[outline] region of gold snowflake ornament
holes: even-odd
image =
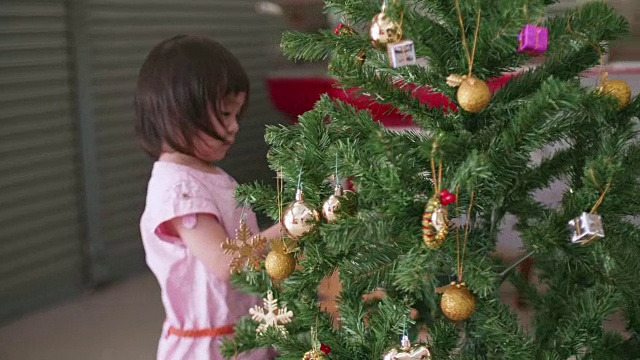
[[[267,328],[272,327],[280,331],[285,337],[288,333],[286,329],[282,324],[290,323],[293,316],[293,312],[289,310],[285,306],[281,309],[278,308],[278,300],[273,298],[273,293],[269,290],[267,293],[267,298],[263,298],[263,307],[255,306],[249,310],[253,320],[261,323],[256,330],[259,335],[263,334]]]
[[[239,227],[236,231],[236,235],[234,239],[227,238],[221,246],[225,254],[238,254],[231,260],[230,267],[231,272],[240,273],[245,266],[251,267],[255,270],[260,270],[261,254],[268,240],[259,234],[252,236],[250,231],[247,226],[246,221],[242,219]]]

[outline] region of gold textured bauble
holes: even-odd
[[[382,12],[373,17],[370,29],[370,38],[374,46],[381,49],[386,49],[387,44],[399,42],[402,38],[402,29],[400,25],[391,19],[383,12]]]
[[[631,88],[625,81],[621,80],[607,80],[604,84],[600,86],[600,91],[613,97],[618,100],[618,105],[619,109],[623,109],[628,105],[631,99]]]
[[[284,279],[291,275],[295,269],[296,265],[295,257],[291,253],[287,253],[282,251],[274,250],[270,251],[265,260],[265,267],[266,271],[273,279],[278,280]]]
[[[476,307],[476,300],[474,295],[469,291],[464,283],[460,283],[452,282],[443,293],[441,300],[441,308],[445,316],[454,321],[459,321],[464,320],[471,316],[474,312]]]
[[[311,350],[306,352],[302,358],[302,360],[323,360],[327,359],[324,353],[321,351],[317,349],[313,349]]]
[[[460,106],[465,110],[472,113],[478,113],[487,107],[491,99],[491,91],[485,82],[473,76],[465,77],[460,85],[457,92],[457,100]]]
[[[284,214],[281,221],[284,228],[287,233],[292,239],[296,239],[314,228],[319,220],[319,213],[304,201],[302,190],[297,190],[296,196],[296,200],[285,209]]]

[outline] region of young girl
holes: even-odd
[[[156,159],[148,185],[146,205],[140,224],[147,263],[159,282],[166,318],[156,358],[175,360],[187,359],[202,360],[223,358],[219,352],[221,336],[231,336],[235,322],[260,300],[233,289],[229,281],[230,256],[223,253],[221,243],[234,234],[243,211],[234,201],[235,180],[221,169],[210,164],[224,158],[239,129],[239,119],[245,110],[249,94],[249,83],[247,75],[237,59],[219,43],[204,37],[182,35],[165,40],[152,49],[140,70],[135,97],[136,120],[135,128],[145,150]],[[238,359],[272,359],[269,349],[258,349]],[[254,234],[258,231],[255,214],[245,209],[247,224]],[[268,239],[279,236],[279,225],[274,225],[262,234]]]

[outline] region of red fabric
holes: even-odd
[[[338,83],[333,78],[315,77],[302,77],[298,78],[288,77],[271,77],[266,79],[271,101],[277,109],[287,115],[293,123],[297,122],[298,116],[313,108],[314,104],[320,99],[321,94],[326,93],[332,98],[341,100],[354,106],[359,109],[368,109],[372,114],[375,120],[379,121],[387,127],[411,126],[410,117],[405,117],[390,105],[376,103],[372,98],[362,95],[358,97],[356,89],[340,89],[333,86]],[[402,85],[415,96],[419,98],[422,103],[432,107],[436,107],[456,111],[455,105],[444,95],[425,88],[416,89],[412,84]],[[488,85],[493,92],[507,82],[513,75],[509,74],[488,81]]]
[[[271,77],[266,80],[271,101],[277,109],[287,115],[293,123],[297,122],[298,116],[312,109],[314,105],[320,98],[321,94],[330,92],[333,82],[330,78],[299,77]]]
[[[297,122],[298,116],[313,108],[315,102],[319,99],[321,94],[326,93],[332,98],[339,99],[355,106],[360,109],[369,109],[372,113],[374,118],[388,127],[411,126],[410,119],[404,117],[389,105],[382,105],[377,103],[370,98],[363,96],[357,97],[352,90],[344,90],[333,87],[336,81],[327,77],[270,77],[266,79],[271,101],[277,109],[287,115],[292,122]],[[432,107],[441,107],[455,111],[456,107],[447,97],[439,93],[431,92],[427,89],[422,88],[414,91],[414,95],[418,97],[423,104],[427,104]],[[633,65],[626,66],[607,66],[601,71],[606,71],[611,75],[619,75],[640,74],[640,67]],[[488,81],[489,87],[494,91],[500,87],[514,75],[508,74]],[[594,68],[585,72],[583,76],[598,76],[600,69]]]

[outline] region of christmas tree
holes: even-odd
[[[283,359],[624,359],[640,359],[640,229],[634,216],[640,213],[640,147],[635,140],[640,104],[624,81],[608,79],[600,66],[609,43],[627,33],[626,19],[602,2],[591,2],[551,17],[544,11],[553,0],[388,0],[385,4],[369,0],[326,0],[326,10],[342,14],[344,26],[315,33],[284,33],[282,43],[285,54],[297,62],[330,59],[329,70],[341,87],[402,112],[416,131],[391,131],[373,119],[371,113],[325,96],[294,125],[267,128],[270,167],[280,175],[273,184],[255,183],[238,188],[238,200],[284,224],[288,233],[270,245],[273,249],[260,269],[247,268],[233,280],[238,287],[265,298],[265,309],[253,309],[237,326],[234,340],[223,343],[227,357],[260,346],[273,345]],[[527,282],[519,271],[496,255],[496,242],[506,215],[514,215],[524,249],[533,259],[537,283]],[[318,306],[318,285],[337,272],[342,287],[337,300],[337,315]],[[499,299],[504,284],[516,286],[533,318],[525,327],[517,312]],[[560,181],[565,189],[554,204],[540,203],[535,194]],[[434,106],[421,100],[420,94],[433,92],[447,96],[453,106]],[[603,323],[616,313],[625,319],[624,333],[603,328]],[[596,87],[580,85],[581,74],[590,69],[602,73]],[[531,154],[546,148],[549,154],[536,161]],[[511,73],[511,79],[498,85],[492,80]],[[535,57],[539,65],[522,67]],[[353,186],[352,193],[335,185]]]

